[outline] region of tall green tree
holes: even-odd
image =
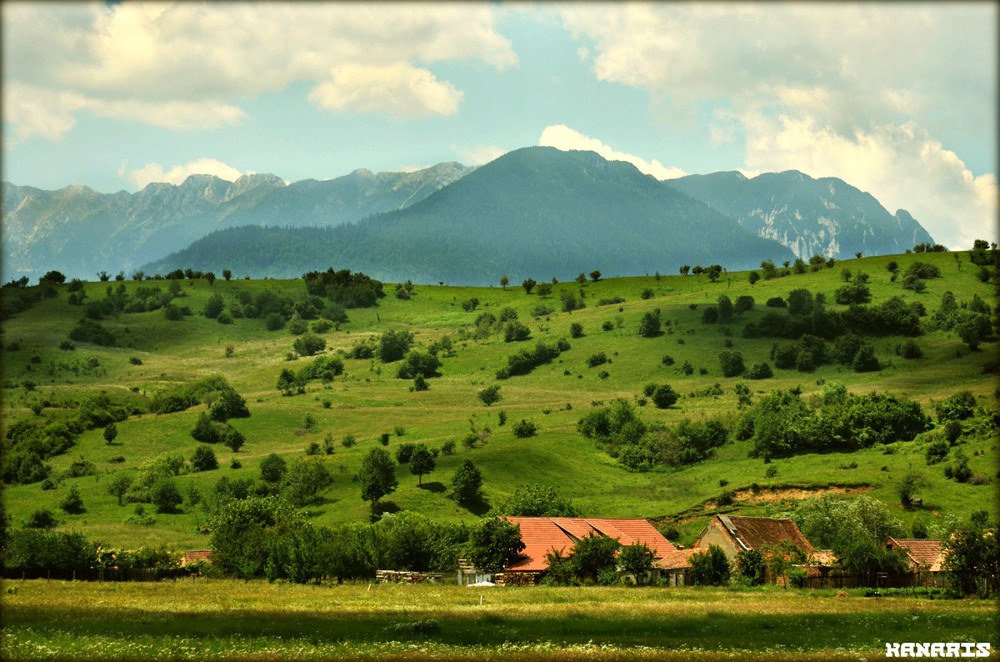
[[[424,444],[420,444],[414,451],[409,460],[409,468],[411,473],[418,476],[418,485],[422,485],[422,476],[434,470],[436,466],[436,461],[432,453]]]
[[[519,526],[501,517],[494,517],[483,520],[477,528],[473,529],[470,535],[468,546],[468,559],[476,568],[484,572],[493,574],[502,572],[514,562],[525,546],[522,540]]]
[[[374,522],[376,518],[377,501],[395,490],[398,484],[395,472],[395,466],[390,455],[385,449],[375,448],[370,450],[363,460],[358,476],[361,489],[361,498],[371,504],[371,517]]]
[[[471,505],[482,499],[481,490],[483,479],[480,471],[472,461],[467,459],[457,470],[452,479],[452,494],[456,501],[465,506]]]

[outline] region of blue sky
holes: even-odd
[[[180,182],[191,173],[208,172],[231,180],[246,172],[272,172],[288,181],[333,178],[361,167],[376,171],[417,169],[447,160],[480,165],[513,148],[542,144],[568,149],[593,149],[660,178],[737,169],[747,174],[796,169],[817,177],[833,175],[875,195],[890,211],[906,207],[941,243],[964,248],[975,238],[997,236],[997,5],[993,3],[655,3],[651,4],[547,3],[69,3],[3,3],[3,180],[50,190],[79,183],[103,192],[135,191],[152,181]]]

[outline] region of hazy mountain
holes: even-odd
[[[836,178],[814,179],[798,171],[788,171],[780,173],[767,173],[748,179],[738,172],[722,172],[706,175],[694,175],[667,181],[669,185],[698,199],[740,223],[743,227],[760,236],[777,240],[804,260],[818,253],[824,257],[849,258],[860,252],[866,255],[901,253],[919,243],[935,243],[924,228],[904,209],[891,214],[872,196]]]
[[[444,163],[412,173],[374,173],[363,169],[329,181],[305,180],[288,185],[272,174],[245,175],[232,183],[209,175],[192,175],[179,186],[163,183],[150,184],[137,193],[100,194],[86,187],[74,186],[52,191],[3,183],[3,280],[26,275],[33,278],[53,268],[72,276],[91,278],[99,271],[129,270],[178,250],[215,230],[250,224],[282,225],[292,227],[338,225],[390,210],[405,208],[473,170],[458,163]]]
[[[835,257],[895,253],[933,239],[905,210],[891,214],[871,196],[835,178],[814,179],[796,171],[765,174],[749,180],[737,172],[723,172],[659,182],[626,163],[607,161],[595,154],[534,147],[515,151],[477,169],[447,162],[412,173],[374,173],[363,169],[329,181],[305,180],[289,184],[272,174],[245,175],[233,183],[208,175],[191,176],[180,185],[150,184],[138,193],[101,194],[80,185],[52,191],[3,183],[3,279],[38,275],[55,268],[72,277],[93,278],[98,271],[161,272],[175,268],[232,269],[243,275],[298,276],[308,270],[332,266],[359,269],[388,280],[411,279],[425,282],[492,283],[504,272],[514,278],[565,279],[596,268],[610,275],[674,272],[680,264],[722,264],[732,269],[757,267],[762,259],[781,261],[818,254]]]
[[[609,276],[661,272],[674,273],[681,264],[722,264],[732,269],[755,267],[764,259],[785,260],[794,256],[783,245],[747,232],[731,219],[622,162],[610,162],[591,152],[564,152],[552,148],[534,147],[513,151],[480,168],[408,208],[329,230],[299,229],[240,229],[214,233],[183,251],[147,266],[146,271],[164,273],[177,267],[207,270],[233,269],[238,275],[300,276],[304,271],[332,266],[362,271],[383,280],[472,284],[495,284],[502,273],[509,275],[514,283],[530,276],[540,281],[556,276],[562,281],[596,268]]]

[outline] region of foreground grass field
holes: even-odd
[[[884,660],[886,642],[988,642],[997,658],[996,601],[864,596],[860,589],[845,592],[784,590],[774,587],[753,590],[624,588],[510,588],[474,589],[449,585],[351,585],[319,587],[201,579],[149,584],[126,584],[30,581],[5,583],[1,656],[6,660],[274,660],[361,659],[632,660]]]

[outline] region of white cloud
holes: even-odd
[[[151,183],[162,182],[179,185],[191,175],[200,174],[206,174],[213,175],[227,181],[233,182],[244,174],[252,174],[252,171],[243,171],[215,159],[206,157],[185,164],[174,166],[165,171],[161,164],[155,163],[150,163],[133,170],[128,170],[125,163],[119,171],[119,175],[131,181],[137,188],[141,189]]]
[[[997,186],[994,174],[975,176],[953,151],[948,150],[925,130],[912,122],[900,126],[884,125],[868,132],[857,131],[853,136],[842,136],[814,118],[781,116],[774,118],[759,115],[745,118],[747,133],[746,162],[749,168],[758,171],[797,169],[816,177],[834,176],[872,194],[892,213],[901,208],[907,209],[938,242],[959,249],[970,248],[975,238],[993,239],[996,235]]]
[[[400,118],[454,114],[462,95],[450,82],[438,80],[428,67],[438,62],[474,58],[500,70],[518,63],[511,44],[494,28],[494,9],[485,4],[445,3],[167,3],[141,2],[114,5],[15,3],[4,7],[4,83],[13,86],[4,99],[23,109],[34,103],[29,87],[47,93],[46,118],[24,112],[7,115],[16,135],[53,138],[73,128],[73,115],[84,110],[103,116],[141,121],[176,129],[211,127],[240,121],[244,115],[238,104],[266,92],[282,90],[296,82],[312,82],[311,100],[332,111],[387,111]]]
[[[871,193],[891,211],[905,207],[938,241],[957,247],[969,246],[973,237],[995,237],[997,212],[996,160],[983,161],[990,172],[976,174],[943,141],[944,135],[964,143],[995,144],[997,104],[996,5],[988,3],[941,4],[743,3],[646,3],[622,5],[568,5],[561,10],[564,24],[587,49],[597,79],[647,90],[655,108],[670,120],[691,122],[704,107],[718,107],[709,116],[708,134],[712,145],[745,142],[743,172],[798,169],[815,176],[836,176]]]
[[[429,71],[401,62],[388,65],[375,66],[348,64],[333,68],[328,80],[316,86],[309,94],[310,101],[323,108],[336,111],[351,110],[361,112],[384,111],[396,118],[417,117],[439,115],[451,115],[456,112],[463,95],[449,83],[438,81]]]
[[[688,174],[678,168],[665,166],[657,160],[648,161],[635,155],[617,151],[599,140],[580,133],[564,125],[551,125],[544,129],[539,139],[539,145],[553,147],[565,151],[574,150],[593,151],[608,160],[629,162],[642,172],[661,180],[676,178]]]

